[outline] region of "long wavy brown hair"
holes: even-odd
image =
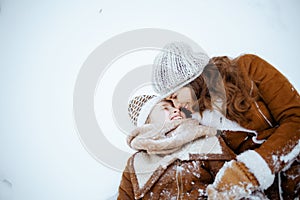
[[[250,89],[251,89],[249,85],[245,84],[245,80],[241,72],[240,73],[234,60],[230,60],[228,57],[224,56],[225,57],[216,57],[212,58],[200,76],[190,83],[190,87],[193,89],[198,100],[197,110],[202,114],[205,109],[212,109],[212,103],[217,99],[221,100],[227,104],[223,104],[221,110],[225,115],[228,119],[233,120],[241,124],[241,122],[248,122],[248,121],[244,114],[250,107],[253,100],[249,93]]]

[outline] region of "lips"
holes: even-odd
[[[174,120],[181,119],[183,118],[179,115],[175,115],[173,116],[172,116],[170,120]]]

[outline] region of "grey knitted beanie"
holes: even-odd
[[[154,90],[159,94],[165,97],[170,95],[182,87],[191,82],[199,76],[203,71],[204,67],[208,64],[209,60],[209,56],[202,49],[195,53],[190,46],[185,43],[181,42],[174,42],[166,45],[162,50],[156,57],[154,61],[152,80],[154,84]]]
[[[141,95],[135,97],[129,102],[128,111],[131,122],[136,126],[139,126],[137,127],[144,125],[150,113],[155,105],[162,99],[154,95]]]

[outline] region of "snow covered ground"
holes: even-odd
[[[210,56],[223,55],[234,57],[244,53],[254,53],[264,58],[279,69],[294,85],[300,92],[299,71],[300,33],[299,14],[300,2],[296,0],[248,0],[244,1],[232,0],[204,0],[182,1],[160,0],[142,1],[135,0],[117,1],[76,0],[72,1],[43,1],[0,0],[0,7],[0,85],[1,89],[0,164],[0,199],[31,200],[107,200],[116,194],[122,171],[113,169],[98,161],[87,150],[78,135],[73,113],[73,92],[78,73],[89,54],[105,41],[118,34],[140,28],[154,28],[169,29],[187,36],[201,45]],[[105,124],[106,136],[112,145],[128,153],[133,152],[126,146],[125,137],[114,123],[111,115],[107,115],[109,119]],[[104,115],[111,111],[110,105],[100,101],[106,96],[98,97],[96,93],[96,114],[99,120],[103,108]],[[105,79],[117,82],[121,75],[110,73]],[[139,62],[150,61],[152,57],[139,57]],[[103,148],[103,152],[110,153]]]

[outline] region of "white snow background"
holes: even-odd
[[[158,0],[141,1],[135,0],[85,1],[81,0],[69,1],[0,0],[0,86],[1,90],[0,163],[0,200],[104,200],[116,194],[122,174],[106,167],[95,160],[86,150],[81,143],[75,128],[72,103],[74,86],[80,68],[91,52],[105,41],[118,34],[140,28],[159,28],[172,30],[185,35],[194,40],[206,50],[210,56],[225,55],[234,57],[244,53],[253,53],[259,55],[278,68],[294,85],[299,92],[300,86],[299,80],[300,72],[299,56],[300,50],[300,1],[296,0],[194,0],[190,1]],[[114,145],[129,151],[124,138],[112,121],[106,125],[113,130],[106,135]],[[111,73],[107,79],[117,81],[118,77]],[[136,58],[145,59],[142,55]]]

